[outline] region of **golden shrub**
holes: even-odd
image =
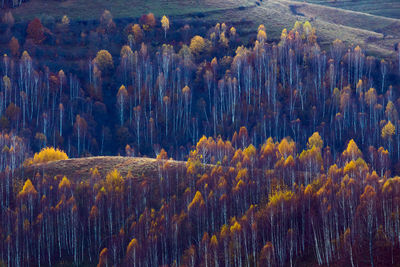
[[[29,165],[33,164],[49,162],[59,160],[63,160],[68,159],[68,158],[67,154],[63,151],[59,149],[56,149],[52,147],[47,147],[42,149],[39,153],[35,153],[34,157],[32,158],[27,159],[24,165]]]

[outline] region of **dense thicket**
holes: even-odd
[[[349,139],[354,138],[365,153],[369,146],[385,146],[395,161],[400,157],[398,98],[399,77],[398,58],[379,60],[365,54],[359,46],[347,46],[338,39],[325,52],[317,43],[316,30],[308,22],[295,24],[292,30],[283,29],[280,41],[268,43],[265,25],[260,25],[254,38],[244,46],[236,29],[223,23],[211,28],[201,37],[188,24],[176,29],[166,17],[162,25],[151,15],[144,15],[138,23],[116,25],[109,11],[105,11],[98,24],[82,27],[82,32],[71,26],[68,17],[64,17],[60,23],[50,29],[43,26],[37,18],[26,27],[27,35],[19,39],[25,41],[23,48],[12,34],[13,24],[4,24],[11,39],[8,52],[3,58],[0,103],[0,129],[22,137],[34,152],[46,146],[61,147],[71,157],[86,155],[124,154],[126,145],[130,146],[129,155],[156,155],[163,146],[173,158],[182,159],[202,135],[229,138],[244,125],[248,130],[251,143],[258,147],[269,137],[280,139],[289,136],[302,147],[306,145],[307,137],[318,129],[335,158]],[[81,47],[89,47],[89,58],[79,61],[74,71],[69,62],[70,57],[61,55],[70,42],[71,54]],[[54,55],[59,58],[56,65],[62,68],[64,63],[68,71],[54,70],[42,65],[41,55],[58,46],[60,50]]]
[[[14,266],[69,264],[84,264],[143,266],[284,266],[298,263],[341,266],[392,265],[399,261],[400,238],[399,199],[400,178],[396,177],[400,156],[399,97],[400,49],[395,51],[397,57],[382,59],[366,56],[360,46],[348,46],[337,39],[325,51],[318,45],[316,31],[308,22],[297,22],[291,30],[283,30],[280,40],[267,41],[268,28],[260,24],[253,38],[244,43],[235,27],[219,23],[200,34],[198,29],[189,25],[176,26],[165,16],[159,23],[151,13],[124,25],[115,23],[110,12],[105,11],[98,22],[83,26],[82,30],[65,16],[60,23],[46,27],[37,19],[29,22],[22,37],[9,12],[5,15],[1,29],[10,40],[1,64],[0,113],[0,205],[0,262]],[[62,148],[71,157],[109,154],[158,155],[158,173],[151,178],[129,173],[123,177],[116,169],[103,177],[95,168],[89,180],[65,176],[48,177],[43,171],[21,180],[12,178],[15,171],[29,156],[47,146]],[[59,150],[45,149],[26,164],[68,157]],[[187,160],[186,167],[172,169],[162,146],[173,158]],[[84,48],[87,53],[80,61],[71,63],[72,53]],[[54,52],[55,59],[49,68],[43,63]]]
[[[248,143],[249,137],[243,127],[239,139],[230,141],[203,137],[191,153],[186,165],[172,168],[164,150],[157,159],[158,170],[153,177],[142,178],[129,172],[125,177],[115,170],[103,176],[94,168],[90,179],[84,180],[75,177],[36,175],[23,184],[17,181],[7,188],[7,177],[2,175],[0,179],[1,205],[5,208],[0,211],[0,258],[4,263],[14,266],[50,266],[61,263],[137,266],[291,266],[303,263],[309,265],[358,266],[393,266],[399,261],[400,243],[399,235],[400,178],[387,176],[388,151],[379,147],[375,165],[366,163],[363,155],[354,141],[350,139],[345,150],[334,161],[330,150],[316,131],[308,140],[307,149],[300,152],[292,139],[285,138],[278,142],[269,139],[258,149]]]

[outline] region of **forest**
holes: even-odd
[[[28,23],[15,21],[11,11],[5,12],[0,24],[1,75],[0,94],[0,266],[238,266],[396,266],[400,260],[400,118],[397,110],[400,106],[400,44],[396,45],[391,56],[371,55],[359,45],[346,43],[338,39],[330,44],[319,43],[318,30],[308,21],[297,21],[291,29],[283,29],[279,39],[268,39],[268,25],[259,25],[250,36],[241,32],[240,25],[225,22],[195,25],[148,13],[135,20],[115,19],[106,9],[97,21],[72,21],[66,16],[54,23],[43,24],[37,17]],[[121,155],[125,157],[156,158],[151,176],[135,169],[123,173],[118,167],[88,166],[90,177],[83,179],[78,173],[49,175],[43,169],[48,162],[78,158]]]

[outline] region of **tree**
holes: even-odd
[[[11,54],[12,56],[17,58],[19,55],[20,46],[18,41],[19,40],[14,37],[12,37],[9,43],[9,48],[11,52]]]
[[[353,139],[351,139],[348,144],[346,149],[342,154],[344,158],[350,161],[351,160],[355,160],[362,156],[362,154],[357,145]]]
[[[113,17],[110,11],[108,10],[104,10],[104,11],[100,18],[100,23],[104,30],[105,30],[108,32],[110,32],[114,30],[115,28],[115,24],[113,21]]]
[[[274,265],[273,256],[274,258],[274,250],[273,246],[271,242],[267,242],[264,246],[261,251],[260,256],[259,262],[260,266],[266,266],[270,267]]]
[[[24,184],[24,185],[22,189],[19,193],[18,192],[17,199],[21,201],[21,205],[22,207],[22,203],[26,203],[26,205],[29,210],[29,221],[32,221],[34,217],[33,216],[33,212],[35,207],[33,206],[33,202],[37,199],[38,193],[38,192],[32,183],[30,179],[27,179]]]
[[[14,25],[15,21],[15,20],[13,16],[11,11],[7,11],[6,13],[5,11],[3,18],[2,17],[2,22],[8,26],[10,28]],[[4,3],[4,1],[1,2]]]
[[[106,50],[100,50],[97,54],[94,60],[96,64],[103,73],[107,73],[112,70],[114,66],[113,59],[110,53]]]
[[[238,140],[239,138],[240,145],[243,150],[247,145],[248,147],[249,141],[249,137],[247,129],[245,126],[242,126],[239,131]]]
[[[323,141],[318,132],[314,132],[312,136],[308,139],[307,147],[310,149],[314,146],[320,149],[324,148],[323,147]]]
[[[70,20],[67,15],[64,15],[62,18],[61,22],[63,26],[67,27],[68,25],[69,27],[70,21]]]
[[[390,122],[392,121],[388,121],[388,123],[382,128],[382,132],[381,134],[382,138],[387,139],[391,139],[392,137],[395,133],[395,126]]]
[[[61,32],[65,34],[67,34],[69,29],[70,24],[70,20],[68,16],[67,15],[63,15],[63,17],[61,19],[60,23],[57,25]]]
[[[370,88],[365,94],[365,100],[366,102],[369,107],[370,112],[369,112],[370,122],[372,125],[372,119],[374,123],[375,121],[375,117],[374,108],[377,101],[377,96],[376,91],[374,88]]]
[[[382,138],[388,141],[388,145],[389,153],[390,155],[392,151],[392,145],[391,147],[392,139],[392,138],[395,134],[396,130],[395,126],[390,122],[392,121],[388,121],[388,122],[382,129],[381,134]]]
[[[395,106],[392,101],[389,100],[386,106],[385,113],[386,116],[389,121],[397,121],[398,119],[398,115],[397,110]]]
[[[294,155],[295,151],[296,145],[293,140],[287,140],[289,139],[285,138],[283,139],[282,139],[278,146],[278,149],[281,155],[285,159],[290,155]]]
[[[366,225],[366,231],[368,236],[369,244],[369,250],[370,262],[371,266],[374,266],[373,253],[373,244],[374,228],[375,230],[374,224],[376,212],[376,193],[374,188],[370,185],[366,185],[364,192],[360,197],[360,204],[358,208],[359,216],[362,218]]]
[[[27,162],[28,165],[33,164],[43,163],[60,160],[64,160],[68,159],[68,158],[67,154],[63,151],[59,149],[55,149],[52,147],[47,147],[42,149],[39,153],[35,153],[33,159],[28,159]]]
[[[120,118],[120,125],[121,127],[124,123],[124,111],[126,107],[126,103],[128,95],[128,93],[124,85],[122,85],[119,89],[117,95],[117,104],[119,112]]]
[[[397,46],[397,50],[398,64],[399,74],[400,72],[400,43],[398,43]]]
[[[147,13],[149,14],[145,14],[139,19],[140,23],[142,23],[144,31],[148,31],[156,26],[156,21],[155,17],[153,13]]]
[[[138,240],[135,238],[133,238],[128,245],[126,253],[127,263],[128,264],[134,267],[138,266],[137,265],[137,258],[139,246]]]
[[[62,136],[63,122],[64,107],[62,103],[60,103],[59,106],[59,127],[60,125],[59,130],[59,135]]]
[[[236,36],[237,36],[237,32],[235,27],[231,26],[233,27],[231,27],[229,33],[230,31],[230,36],[231,40],[235,40]]]
[[[383,58],[380,63],[380,67],[382,78],[382,82],[381,93],[385,92],[384,91],[385,79],[387,72],[387,64],[385,60]]]
[[[195,195],[192,200],[187,207],[188,212],[192,215],[193,221],[197,224],[196,228],[197,232],[197,241],[201,241],[201,235],[203,227],[204,217],[204,212],[205,202],[203,197],[200,191],[196,191]]]
[[[60,85],[59,102],[61,103],[63,85],[65,81],[65,77],[66,77],[64,72],[65,71],[61,70],[58,72],[58,76]]]
[[[169,97],[168,96],[164,96],[162,100],[165,108],[165,136],[168,136],[168,123],[169,119],[168,114],[168,108],[170,104],[170,102],[171,102]]]
[[[29,38],[33,40],[36,44],[38,44],[42,43],[45,39],[44,30],[45,32],[44,27],[41,22],[38,18],[36,18],[29,23],[26,32],[27,30],[27,38]]]
[[[170,26],[170,23],[168,18],[164,15],[161,20],[161,23],[164,30],[165,36],[166,39],[166,33]]]
[[[229,47],[229,42],[228,38],[226,38],[225,32],[222,32],[220,35],[220,37],[219,42],[222,47],[227,48]]]
[[[264,44],[266,42],[267,38],[266,31],[265,33],[265,29],[266,28],[260,27],[264,25],[260,25],[257,36],[257,40],[262,44]]]
[[[135,43],[139,43],[141,42],[143,37],[143,33],[141,28],[139,24],[134,24],[132,27],[133,37],[134,35],[134,41]]]
[[[85,147],[85,140],[87,127],[87,123],[85,119],[78,114],[76,117],[74,125],[74,129],[77,137],[77,139],[78,155],[80,155],[81,150],[81,139],[83,139],[83,147]]]
[[[99,258],[99,262],[97,266],[98,267],[108,267],[109,265],[108,254],[108,250],[107,248],[103,248],[100,253]]]
[[[197,55],[201,53],[205,49],[206,45],[204,38],[198,35],[196,35],[191,39],[190,46],[189,45],[191,52]]]

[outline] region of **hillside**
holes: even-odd
[[[205,267],[364,266],[398,266],[400,259],[400,18],[394,14],[400,7],[387,0],[380,9],[369,0],[358,0],[364,4],[353,4],[347,0],[326,1],[264,0],[108,0],[24,1],[8,10],[16,1],[4,0],[0,17],[0,117],[0,266],[134,266]]]
[[[43,20],[58,20],[64,15],[68,15],[72,20],[84,21],[95,20],[99,18],[105,9],[109,10],[113,14],[115,14],[115,18],[138,18],[142,15],[151,12],[157,16],[161,16],[165,14],[169,16],[185,16],[190,17],[196,15],[203,15],[209,13],[226,11],[227,10],[255,6],[254,2],[243,0],[230,0],[224,1],[202,0],[171,0],[167,1],[163,0],[148,1],[138,0],[117,0],[113,1],[99,0],[88,1],[80,0],[54,1],[38,0],[34,0],[23,3],[20,7],[13,10],[14,15],[18,21],[30,20],[37,17]],[[50,12],[43,13],[43,8]]]
[[[250,21],[254,24],[247,30],[251,31],[260,24],[265,24],[267,30],[268,38],[274,40],[279,39],[283,28],[291,29],[296,21],[310,21],[317,27],[318,39],[325,46],[332,43],[335,39],[339,39],[349,44],[359,45],[366,49],[369,54],[388,57],[393,56],[394,52],[394,45],[400,41],[400,32],[397,30],[400,25],[400,20],[398,19],[374,15],[316,4],[286,0],[269,0],[260,2],[259,1],[257,6],[242,10],[231,11],[224,16],[211,14],[208,19],[217,19],[229,21]]]
[[[268,141],[258,150],[251,145],[235,149],[226,141],[220,141],[217,150],[211,138],[197,146],[190,154],[187,162],[128,157],[95,157],[57,161],[34,165],[25,169],[24,180],[14,182],[1,201],[10,209],[2,214],[3,226],[18,218],[12,233],[18,240],[21,230],[30,241],[21,245],[29,254],[21,253],[24,262],[31,261],[34,256],[38,265],[53,266],[54,262],[62,265],[106,266],[112,263],[118,266],[131,266],[149,261],[152,266],[169,265],[174,262],[184,266],[226,265],[231,266],[231,262],[248,263],[252,266],[288,266],[288,262],[293,262],[295,266],[349,266],[353,262],[360,266],[367,266],[371,262],[376,266],[395,266],[399,259],[396,223],[400,220],[392,215],[399,206],[397,193],[400,188],[400,177],[389,178],[384,166],[366,163],[356,143],[352,139],[341,155],[334,161],[319,134],[315,133],[309,139],[310,148],[300,152],[293,141],[285,138],[279,142]],[[215,168],[211,161],[222,156],[227,168]],[[7,177],[0,176],[0,188],[7,188]],[[368,235],[371,226],[379,228],[374,235]],[[7,238],[0,247],[7,252]],[[156,257],[149,256],[156,250],[161,251]],[[16,257],[6,261],[16,263],[20,260]],[[41,257],[45,248],[52,253]],[[368,243],[373,245],[374,251],[368,250]],[[199,162],[206,157],[205,166]],[[298,247],[294,254],[290,247]],[[99,172],[88,172],[95,167]],[[386,153],[380,150],[380,158]],[[226,250],[227,245],[235,249]],[[368,225],[369,218],[375,218]],[[334,246],[327,245],[334,240]]]
[[[306,2],[324,5],[333,7],[338,8],[351,10],[381,16],[400,19],[400,2],[396,0],[382,0],[378,1],[374,0],[356,0],[358,1],[350,0],[302,0],[301,2]]]
[[[56,1],[34,0],[22,4],[22,6],[12,10],[17,22],[29,20],[37,17],[46,23],[52,23],[60,20],[64,14],[76,21],[90,21],[99,18],[104,9],[109,9],[116,19],[123,19],[134,20],[148,12],[152,12],[157,16],[167,15],[176,20],[182,20],[194,25],[199,22],[203,24],[213,25],[217,22],[225,21],[234,24],[242,25],[239,33],[244,37],[251,37],[259,24],[266,24],[268,38],[274,40],[279,39],[283,28],[290,29],[296,21],[310,21],[316,26],[319,40],[325,46],[330,44],[336,39],[340,39],[348,44],[360,45],[372,55],[388,57],[393,55],[393,48],[400,40],[400,18],[395,14],[400,14],[400,8],[396,1],[387,0],[382,8],[375,12],[369,12],[369,10],[376,10],[373,1],[365,0],[357,1],[356,7],[346,1],[335,1],[335,5],[330,1],[313,0],[305,2],[286,0],[251,1],[242,0],[238,1],[228,0],[224,1],[198,0],[183,1],[179,0],[168,1],[156,0],[150,5],[140,0],[129,1],[125,0],[118,0],[107,3],[103,0],[87,1],[80,0]],[[43,7],[50,11],[43,14]]]
[[[29,166],[22,170],[22,174],[17,176],[23,176],[24,180],[28,178],[33,178],[37,173],[51,177],[59,175],[64,176],[77,181],[89,179],[91,175],[90,170],[96,168],[98,169],[100,175],[104,176],[116,168],[125,177],[130,170],[134,178],[142,178],[151,179],[158,176],[159,166],[164,164],[153,158],[133,157],[111,156],[102,156],[100,157],[96,157],[74,158],[66,160],[55,161]],[[171,168],[178,170],[184,170],[187,162],[171,160],[168,160],[168,163]]]

